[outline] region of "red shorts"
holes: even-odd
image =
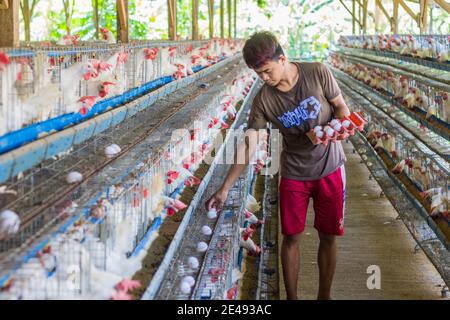
[[[311,181],[301,181],[281,177],[279,192],[280,200],[280,215],[283,235],[292,235],[304,232],[308,205],[310,196],[313,200],[313,204],[315,215],[314,226],[319,232],[332,235],[344,235],[344,229],[345,189],[345,169],[343,165],[332,173],[320,179]]]

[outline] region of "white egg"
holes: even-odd
[[[334,134],[334,129],[330,127],[326,126],[324,130],[327,135],[327,136],[332,137]]]
[[[188,265],[190,268],[195,269],[199,267],[199,262],[197,258],[192,256],[188,258]]]
[[[210,219],[214,219],[217,218],[217,210],[215,208],[211,208],[207,213],[207,217]]]
[[[114,148],[114,151],[115,149],[117,153],[120,153],[121,152],[121,148],[116,144],[111,144],[110,146]]]
[[[330,125],[333,127],[337,124],[339,124],[339,120],[337,119],[332,119],[334,120],[330,121]]]
[[[318,138],[320,139],[323,138],[324,134],[321,130],[320,132],[316,132],[317,139]]]
[[[105,148],[105,154],[107,157],[111,157],[115,156],[121,152],[121,150],[119,146],[115,144],[111,144]]]
[[[0,214],[0,240],[6,237],[14,234],[18,232],[20,225],[20,219],[18,215],[14,212],[10,210],[3,210]]]
[[[197,245],[197,251],[200,252],[204,252],[208,249],[208,245],[204,242],[199,242]]]
[[[346,128],[348,128],[350,126],[351,122],[348,120],[344,120],[342,123],[342,125]]]
[[[71,184],[74,183],[81,182],[83,179],[83,175],[81,173],[74,171],[67,174],[66,179],[67,183]]]
[[[183,294],[189,294],[191,291],[191,287],[189,283],[184,281],[183,280],[180,284],[180,289]]]
[[[201,230],[203,235],[207,235],[208,236],[212,234],[212,229],[208,226],[204,225]]]
[[[342,127],[342,126],[339,122],[333,126],[334,130],[339,131],[337,132],[341,131]]]
[[[314,127],[313,131],[317,133],[318,132],[322,131],[323,130],[322,126],[317,125],[319,126]]]
[[[186,282],[191,286],[189,287],[193,287],[195,284],[195,279],[191,276],[185,276],[184,278],[183,276],[182,282]]]

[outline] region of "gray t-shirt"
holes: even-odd
[[[337,83],[330,71],[324,64],[315,62],[307,62],[303,63],[293,63],[299,68],[299,77],[295,86],[287,92],[283,92],[271,86],[264,85],[255,97],[252,105],[247,128],[258,129],[266,128],[267,122],[271,122],[275,128],[279,129],[283,137],[283,148],[280,159],[281,176],[286,178],[300,180],[317,180],[333,172],[346,161],[341,142],[330,142],[326,145],[314,145],[305,133],[317,125],[325,125],[333,119],[334,108],[329,102],[341,93]]]

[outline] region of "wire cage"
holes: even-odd
[[[400,174],[406,177],[412,186],[411,192],[415,193],[417,197],[423,197],[430,205],[427,209],[428,213],[432,216],[443,214],[445,219],[450,222],[445,215],[448,210],[448,204],[445,199],[448,197],[449,178],[450,168],[448,162],[444,160],[433,152],[403,128],[396,125],[394,121],[372,106],[368,102],[351,94],[350,104],[351,110],[362,111],[367,118],[368,124],[365,130],[365,136],[375,150],[382,153],[387,165],[394,174]],[[433,205],[433,196],[435,196]]]
[[[447,35],[363,35],[361,36],[341,36],[338,42],[339,46],[350,48],[370,50],[377,55],[396,58],[430,67],[449,71],[450,67],[445,63],[449,60],[450,40]]]
[[[134,148],[129,150],[129,156],[121,158],[120,162],[112,162],[105,170],[96,172],[97,178],[88,184],[84,183],[63,199],[58,201],[59,205],[51,207],[32,219],[33,224],[44,216],[45,220],[28,233],[21,232],[22,241],[14,244],[8,241],[0,241],[3,251],[0,261],[0,299],[108,299],[117,293],[113,286],[125,278],[130,277],[140,268],[143,255],[154,237],[155,232],[168,213],[168,199],[175,199],[184,186],[184,180],[177,180],[173,183],[168,183],[168,173],[175,168],[173,161],[176,157],[187,156],[191,140],[171,140],[167,137],[158,148],[154,149],[152,155],[142,157],[142,150],[132,144]],[[72,160],[81,159],[83,155],[94,154],[94,158],[87,159],[88,164],[105,159],[105,154],[99,155],[114,139],[127,138],[126,131],[130,135],[135,135],[134,129],[145,123],[152,114],[147,109],[148,115],[138,114],[130,119],[130,123],[122,122],[120,130],[123,136],[102,134],[66,157],[54,164],[55,175],[76,168],[80,168],[86,163],[80,162],[67,166]],[[225,88],[212,98],[199,115],[206,124],[210,123],[209,115],[220,113],[220,97]],[[198,135],[203,144],[210,143],[212,135],[221,132],[215,128],[207,128]],[[32,274],[29,269],[44,275],[32,281],[25,276]],[[46,176],[51,193],[55,193],[58,186],[52,185]],[[24,188],[23,193],[33,193],[32,188]],[[190,132],[194,132],[195,126],[189,124]],[[31,174],[28,180],[35,182]],[[195,170],[194,165],[186,170]]]

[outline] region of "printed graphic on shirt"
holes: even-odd
[[[310,119],[315,119],[317,118],[321,108],[320,102],[313,96],[308,98],[300,102],[300,103],[294,110],[286,112],[280,116],[277,117],[280,122],[282,123],[285,128],[290,128],[294,126],[298,126],[302,123]]]

